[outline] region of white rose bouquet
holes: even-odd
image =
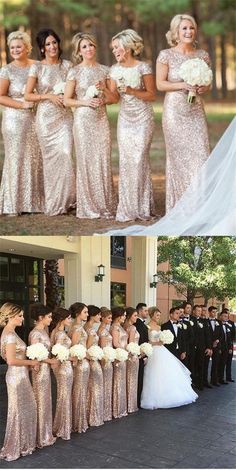
[[[146,342],[145,342],[140,345],[140,352],[141,352],[147,356],[148,357],[150,357],[151,356],[153,352],[153,348],[152,345]]]
[[[116,360],[120,362],[125,362],[128,358],[128,352],[125,350],[121,348],[117,348],[116,351]]]
[[[132,67],[131,68],[119,67],[119,66],[114,68],[111,72],[111,78],[116,81],[118,89],[120,85],[130,86],[132,88],[136,88],[140,87],[141,81],[141,76],[137,69]]]
[[[174,337],[173,333],[169,330],[164,330],[160,332],[159,340],[164,344],[169,344],[173,343],[174,339]]]
[[[137,343],[133,342],[130,342],[127,346],[127,350],[131,355],[135,356],[139,356],[140,354],[140,347]]]
[[[34,360],[42,361],[48,358],[49,354],[49,352],[45,346],[41,343],[36,343],[27,347],[26,351],[26,355],[29,359]]]
[[[86,350],[85,346],[81,345],[82,344],[78,344],[73,346],[69,349],[69,353],[71,357],[75,357],[79,360],[83,360],[86,356]]]
[[[52,348],[52,353],[60,362],[67,361],[69,358],[69,349],[64,346],[60,344],[55,344]]]
[[[96,345],[92,345],[87,351],[89,356],[91,360],[95,360],[94,361],[103,359],[104,356],[102,348]]]
[[[91,98],[98,97],[100,92],[96,87],[95,85],[92,85],[88,87],[85,94],[85,98]]]
[[[61,82],[56,83],[53,88],[53,94],[60,95],[60,94],[64,95],[65,90],[66,82],[61,81]]]
[[[189,59],[182,63],[179,70],[179,76],[188,84],[192,86],[207,86],[211,84],[213,76],[212,71],[204,60],[199,58],[195,58],[193,59]],[[188,96],[188,103],[193,103],[196,97],[196,93],[192,91],[189,91]]]
[[[107,346],[103,348],[104,360],[107,362],[114,362],[114,361],[116,358],[116,350],[110,346]]]

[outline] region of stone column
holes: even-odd
[[[133,236],[132,241],[132,306],[136,306],[138,302],[143,302],[150,306],[155,306],[157,301],[156,296],[156,288],[150,288],[150,284],[157,269],[157,237]]]

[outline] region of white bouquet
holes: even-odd
[[[98,97],[100,92],[101,91],[97,89],[95,85],[92,85],[88,87],[85,94],[85,98],[91,98]]]
[[[82,344],[78,344],[73,346],[69,349],[69,353],[71,357],[75,357],[79,359],[77,360],[83,360],[86,356],[86,350],[85,346],[81,345]]]
[[[49,354],[49,352],[45,346],[41,343],[36,343],[27,347],[26,351],[26,355],[29,359],[34,360],[42,361],[48,358]]]
[[[117,348],[116,351],[116,360],[120,362],[123,362],[127,360],[128,358],[128,352],[125,350],[121,348]]]
[[[69,349],[64,346],[60,344],[55,344],[52,348],[52,354],[57,357],[58,360],[62,362],[65,361],[67,361],[69,358]]]
[[[213,76],[212,71],[204,60],[199,58],[195,58],[193,59],[189,59],[182,63],[179,70],[179,76],[188,84],[192,86],[207,86],[211,84]],[[189,91],[188,96],[188,102],[193,103],[196,96],[196,92]]]
[[[114,68],[111,72],[111,78],[117,82],[117,86],[122,85],[129,86],[132,88],[136,88],[140,86],[141,82],[141,76],[138,70],[134,67],[119,67],[119,66]]]
[[[133,342],[130,342],[127,346],[127,351],[134,356],[139,356],[140,352],[140,347],[137,343]]]
[[[173,333],[169,330],[164,330],[160,332],[159,340],[164,344],[170,344],[174,341],[174,337]]]
[[[104,357],[102,348],[96,345],[92,345],[87,351],[89,356],[91,360],[100,360]]]
[[[145,342],[140,345],[140,351],[148,357],[150,357],[151,356],[153,352],[153,348],[152,345],[146,342]]]
[[[116,350],[110,346],[107,346],[103,348],[104,360],[107,362],[114,362],[114,361],[116,358]]]
[[[64,94],[65,90],[66,82],[61,81],[61,82],[56,83],[53,88],[53,93],[57,95]]]

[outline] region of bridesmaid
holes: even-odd
[[[4,459],[8,461],[12,461],[17,459],[21,456],[29,455],[35,450],[36,446],[37,416],[36,404],[33,392],[29,378],[28,369],[29,366],[38,366],[39,362],[35,360],[30,360],[26,359],[26,345],[16,333],[15,328],[23,325],[23,312],[21,307],[17,305],[9,303],[5,303],[1,308],[0,313],[0,326],[5,326],[2,332],[1,339],[1,355],[7,363],[8,367],[6,375],[6,379],[8,398],[8,406],[7,423],[5,435],[4,444],[0,452],[0,459]]]
[[[127,415],[127,402],[126,379],[126,362],[121,362],[115,361],[114,365],[113,386],[113,418],[120,418]],[[121,326],[125,321],[126,316],[125,311],[122,307],[114,307],[112,310],[112,318],[113,322],[110,331],[112,336],[114,348],[121,348],[126,349],[128,336],[125,330]]]
[[[73,129],[77,164],[76,186],[77,198],[77,207],[76,216],[79,218],[113,218],[115,214],[116,204],[113,187],[113,183],[111,169],[111,140],[110,129],[106,110],[105,103],[112,102],[112,95],[107,88],[108,68],[98,63],[96,59],[96,52],[97,44],[94,36],[88,33],[77,33],[72,40],[74,62],[77,64],[68,74],[66,90],[65,91],[65,102],[67,106],[72,106],[75,108],[74,117],[74,125]],[[97,85],[97,92],[102,96],[98,97],[87,97],[86,92],[90,86]]]
[[[104,390],[104,422],[112,420],[112,395],[113,373],[113,367],[112,363],[103,360],[102,363],[103,376]],[[108,346],[112,347],[112,337],[109,331],[112,320],[112,315],[110,310],[105,307],[101,307],[101,324],[98,330],[99,342],[99,346],[102,348]]]
[[[103,380],[103,373],[101,365],[98,360],[90,360],[90,371],[88,391],[88,421],[90,426],[99,426],[103,424],[104,411],[103,402],[104,397]],[[99,308],[93,305],[88,305],[88,320],[85,326],[86,331],[88,336],[87,341],[87,349],[94,345],[98,345],[99,338],[94,327],[98,323],[100,322],[101,316],[101,312]]]
[[[170,29],[166,35],[168,43],[171,47],[160,52],[157,58],[156,69],[156,82],[158,90],[167,92],[165,97],[162,121],[166,148],[166,210],[168,212],[173,207],[183,194],[190,183],[192,178],[199,170],[208,157],[210,152],[207,124],[201,95],[209,90],[210,86],[192,87],[180,79],[179,74],[180,66],[187,60],[197,58],[203,59],[210,66],[209,56],[207,52],[201,49],[196,49],[196,44],[197,26],[195,20],[192,16],[184,14],[185,15],[177,15],[171,20]],[[196,91],[197,95],[195,103],[191,104],[187,103],[187,92],[193,89]]]
[[[24,101],[24,90],[27,80],[28,72],[34,61],[29,58],[32,48],[29,35],[21,31],[16,31],[9,34],[7,41],[12,59],[11,63],[3,67],[0,71],[0,103],[3,107],[2,132],[4,144],[5,154],[0,192],[0,214],[7,214],[13,216],[18,215],[24,212],[42,212],[44,209],[44,199],[43,178],[42,159],[35,131],[35,116],[32,111],[33,103]]]
[[[72,429],[72,395],[73,375],[72,360],[68,360],[61,363],[57,369],[56,367],[57,391],[56,411],[53,424],[53,434],[65,440],[69,440]],[[53,325],[54,329],[52,330],[51,339],[52,345],[56,344],[60,344],[69,349],[71,345],[71,340],[66,333],[65,328],[70,326],[71,320],[71,315],[68,310],[58,307],[53,313]]]
[[[139,365],[139,356],[131,356],[127,362],[127,392],[128,414],[133,412],[138,411],[137,400],[138,377]],[[128,343],[134,342],[138,344],[140,336],[136,328],[135,324],[138,316],[136,310],[129,306],[126,310],[126,320],[124,324],[124,328],[128,335]]]
[[[54,86],[65,83],[68,72],[72,65],[70,62],[61,58],[62,51],[60,47],[60,39],[56,33],[50,29],[41,29],[37,35],[36,40],[40,50],[42,61],[32,65],[30,69],[26,88],[25,99],[31,101],[38,103],[36,118],[36,129],[42,153],[43,162],[45,197],[45,213],[50,216],[61,214],[65,214],[75,204],[75,178],[72,159],[72,148],[73,144],[72,127],[73,122],[72,111],[64,107],[64,100],[62,94],[55,94]],[[36,88],[37,93],[33,93]]]
[[[78,361],[78,365],[74,369],[74,379],[72,393],[72,423],[73,431],[81,433],[86,431],[88,427],[87,412],[87,399],[89,376],[90,368],[89,361],[85,358],[82,360]],[[81,344],[86,347],[87,335],[82,323],[86,322],[88,315],[88,307],[83,303],[76,302],[70,306],[69,311],[72,317],[76,319],[70,332],[72,340],[72,345]]]
[[[33,389],[37,405],[37,447],[41,448],[47,446],[54,444],[56,439],[52,434],[52,407],[51,388],[50,365],[59,365],[59,361],[54,358],[49,358],[41,363],[39,372],[32,370],[32,379]],[[29,344],[42,343],[50,352],[51,348],[51,344],[50,339],[46,330],[52,322],[52,314],[49,308],[41,304],[33,304],[31,311],[31,317],[36,321],[36,325],[29,335]]]
[[[112,38],[112,51],[118,63],[112,66],[110,72],[111,82],[110,86],[112,92],[119,92],[121,104],[118,122],[117,134],[119,153],[119,165],[120,169],[119,186],[119,202],[116,216],[116,220],[123,222],[136,219],[147,220],[153,215],[154,207],[152,185],[150,170],[149,154],[154,128],[154,114],[151,102],[156,100],[155,83],[151,67],[146,63],[138,60],[139,56],[143,49],[143,39],[134,31],[130,29],[121,32]],[[138,77],[138,84],[133,87],[124,85],[122,78],[114,79],[120,76],[124,78],[127,74]]]

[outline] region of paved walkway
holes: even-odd
[[[199,398],[195,404],[173,409],[149,411],[142,410],[127,417],[110,422],[98,428],[89,429],[84,435],[72,434],[71,441],[63,441],[59,438],[53,446],[38,450],[31,455],[12,462],[0,461],[0,468],[127,468],[235,468],[236,458],[235,394],[236,390],[236,382],[218,388],[206,389],[199,393]],[[0,446],[3,441],[5,428],[7,403],[4,376],[0,374]],[[234,361],[234,369],[236,369],[236,361]]]

